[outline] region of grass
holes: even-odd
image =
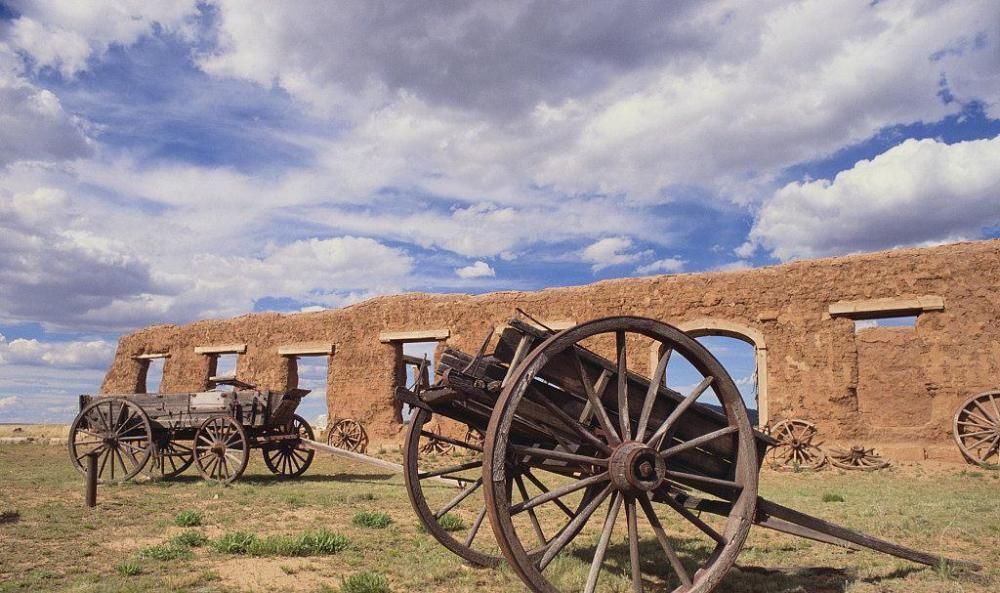
[[[226,488],[212,488],[191,473],[174,480],[99,487],[97,509],[84,508],[82,479],[66,458],[65,448],[36,445],[0,445],[0,509],[18,510],[19,520],[0,524],[0,593],[136,593],[155,590],[170,593],[241,593],[342,591],[343,583],[365,571],[377,571],[395,591],[432,591],[436,593],[522,593],[526,590],[512,569],[470,569],[420,528],[400,476],[382,470],[317,455],[310,471],[300,480],[276,480],[255,455],[244,478]],[[1000,590],[1000,515],[996,507],[997,473],[962,465],[900,465],[891,472],[861,473],[833,471],[761,474],[761,496],[781,505],[900,544],[982,563],[987,569],[973,574],[950,565],[923,567],[871,552],[854,552],[754,527],[737,562],[744,570],[733,570],[714,593],[993,593]],[[581,590],[606,511],[606,504],[581,536],[549,566],[568,587],[559,590]],[[616,531],[607,552],[613,571],[602,573],[599,591],[628,590],[628,550],[623,533]],[[482,506],[482,496],[473,496],[442,519],[462,542]],[[654,577],[645,590],[671,590],[654,578],[669,571],[655,538],[645,534],[640,551]],[[682,531],[674,546],[683,559],[698,559],[712,552],[695,529]],[[390,528],[376,529],[353,523],[356,513],[387,509],[394,522]],[[440,509],[461,490],[445,483],[428,488],[432,510]],[[555,533],[548,520],[563,513],[550,504],[537,507],[547,536]],[[178,527],[176,521],[181,512],[198,514],[203,527]],[[685,524],[664,515],[664,527],[673,535]],[[493,541],[489,523],[482,524],[479,540]],[[823,502],[824,494],[839,494],[845,503]],[[987,472],[983,478],[968,477],[970,472]],[[442,456],[442,463],[455,463],[452,457]]]
[[[254,534],[245,532],[237,532],[227,533],[210,545],[215,551],[226,554],[254,556],[273,556],[296,557],[331,555],[346,550],[350,541],[343,535],[322,529],[304,533],[297,536],[274,535],[261,538]]]
[[[440,517],[438,522],[443,529],[450,532],[463,530],[465,527],[465,523],[462,518],[447,512],[446,514]]]
[[[845,502],[845,498],[841,495],[836,493],[824,493],[822,496],[822,501],[825,503],[840,503]]]
[[[194,527],[202,525],[202,515],[200,512],[191,510],[185,510],[178,513],[177,514],[174,519],[174,524],[180,527]]]
[[[374,529],[382,529],[387,527],[394,522],[386,513],[375,511],[362,511],[353,515],[352,524],[356,526]]]
[[[342,579],[340,590],[341,593],[390,593],[391,591],[388,580],[385,576],[377,573],[364,571]]]

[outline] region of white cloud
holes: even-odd
[[[670,257],[654,261],[648,264],[640,266],[636,268],[636,273],[644,275],[653,274],[672,274],[677,273],[683,270],[687,261],[677,257]]]
[[[751,263],[745,260],[738,260],[718,265],[712,268],[712,271],[720,271],[724,272],[745,270],[753,267]]]
[[[487,263],[483,261],[478,261],[470,265],[455,269],[456,276],[465,279],[470,279],[488,277],[495,277],[496,274],[494,269]]]
[[[584,261],[592,264],[592,271],[596,272],[608,267],[636,262],[653,254],[649,250],[638,252],[632,251],[633,241],[627,237],[620,236],[601,239],[588,246],[581,251],[580,257]]]
[[[17,396],[8,396],[6,397],[0,397],[0,410],[11,407],[18,403],[19,399]]]
[[[62,368],[105,369],[113,357],[115,347],[113,343],[102,340],[53,342],[19,338],[9,341],[0,333],[0,364],[32,366],[45,366]]]
[[[869,161],[862,160],[832,179],[790,183],[776,192],[763,204],[751,232],[752,240],[783,260],[811,257],[979,237],[985,227],[1000,224],[1000,141],[999,137],[948,144],[934,140],[908,140]]]

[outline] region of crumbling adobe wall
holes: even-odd
[[[282,389],[289,387],[289,364],[277,351],[280,346],[305,342],[335,343],[336,354],[331,358],[327,398],[331,416],[354,416],[367,422],[373,441],[397,440],[400,431],[391,397],[398,378],[399,345],[379,343],[379,332],[449,328],[448,344],[472,352],[492,327],[501,326],[519,307],[544,320],[581,320],[624,314],[647,316],[680,325],[704,319],[743,328],[765,343],[767,361],[767,402],[770,418],[799,417],[815,421],[827,442],[854,441],[880,446],[897,458],[959,458],[950,440],[951,416],[964,397],[1000,385],[1000,239],[800,262],[758,269],[611,280],[583,286],[528,292],[500,292],[474,296],[453,294],[407,294],[378,297],[342,309],[292,314],[261,313],[225,320],[201,321],[182,326],[153,326],[123,337],[101,390],[105,393],[133,391],[139,366],[132,358],[141,353],[168,352],[161,391],[192,391],[206,388],[208,357],[194,353],[197,346],[246,342],[248,351],[239,358],[237,376],[265,388]],[[942,297],[944,310],[920,313],[915,329],[878,328],[855,332],[853,319],[829,315],[832,302],[928,296]]]

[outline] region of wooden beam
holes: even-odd
[[[831,317],[844,317],[858,319],[884,317],[896,315],[917,314],[929,311],[939,311],[945,308],[943,297],[934,295],[926,295],[910,298],[893,298],[835,302],[829,305],[828,311]]]
[[[450,335],[450,330],[446,328],[442,329],[419,330],[409,331],[384,331],[379,334],[379,340],[383,343],[406,342],[438,341],[447,339]]]
[[[278,354],[282,356],[329,356],[335,354],[335,345],[332,343],[321,343],[315,342],[313,343],[305,343],[281,346],[278,347]]]
[[[241,344],[227,344],[208,346],[196,346],[194,349],[195,353],[200,354],[242,354],[246,352],[247,346],[244,342]]]
[[[150,360],[155,359],[170,358],[170,353],[146,353],[132,356],[132,359],[137,360]]]

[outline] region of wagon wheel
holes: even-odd
[[[474,565],[492,567],[498,565],[502,558],[495,541],[484,527],[485,508],[481,494],[473,495],[481,485],[482,446],[430,432],[428,425],[432,417],[431,413],[423,409],[416,409],[407,429],[404,451],[404,478],[411,505],[426,530],[447,548]],[[451,460],[434,459],[429,443],[441,443],[445,439],[472,455],[472,460],[457,465]]]
[[[1000,390],[978,394],[966,400],[955,414],[953,431],[955,440],[966,460],[972,463],[984,466],[1000,466]]]
[[[147,470],[151,477],[160,479],[176,477],[185,471],[195,461],[191,443],[181,443],[166,436],[154,443],[150,466]]]
[[[674,327],[653,320],[633,317],[615,317],[588,322],[550,337],[515,368],[497,402],[487,431],[483,472],[488,513],[501,550],[522,579],[534,592],[594,591],[603,572],[606,586],[639,592],[650,589],[690,593],[712,592],[735,562],[753,522],[756,508],[758,476],[755,437],[739,390],[722,366],[701,344]],[[627,382],[630,360],[643,360],[645,352],[627,355],[628,344],[648,344],[650,339],[663,348],[650,385],[661,385],[670,356],[684,358],[704,379],[684,396]],[[527,465],[534,473],[563,476],[561,486],[519,504],[503,488],[512,461]],[[548,536],[525,526],[522,511],[544,509],[549,501],[569,499],[585,488],[597,488],[599,492],[559,524],[558,531],[546,524]],[[696,516],[682,504],[691,499],[681,487],[725,509],[720,519]],[[721,412],[693,404],[711,386],[721,404]],[[593,349],[616,352],[598,374]],[[538,535],[544,535],[543,553],[535,556],[525,550]],[[565,564],[576,561],[590,567],[586,582]],[[606,506],[606,516],[588,525],[602,504]],[[552,388],[553,384],[564,386],[568,392]],[[719,454],[731,463],[720,463]]]
[[[241,476],[247,465],[249,457],[249,440],[243,427],[233,417],[218,415],[209,418],[197,429],[194,440],[194,455],[198,471],[204,479],[221,483],[229,483]]]
[[[429,436],[423,440],[420,446],[420,453],[441,455],[452,452],[455,448],[450,439],[447,439],[435,433],[428,433],[434,436]]]
[[[297,477],[303,474],[311,464],[315,453],[313,450],[305,448],[300,444],[302,439],[314,440],[314,434],[311,427],[305,419],[296,414],[289,423],[284,434],[297,436],[292,440],[283,440],[277,443],[270,443],[265,445],[262,450],[263,457],[266,465],[270,471],[283,477]]]
[[[350,451],[365,453],[368,445],[368,435],[362,424],[357,420],[349,418],[345,418],[336,421],[329,429],[327,441],[329,445]]]
[[[817,432],[815,425],[808,421],[797,419],[781,420],[771,428],[770,435],[780,442],[768,451],[766,459],[771,467],[776,470],[816,470],[823,466],[826,461],[826,455],[818,445],[813,442]]]
[[[868,449],[860,445],[856,445],[847,450],[835,449],[831,449],[827,455],[832,465],[838,468],[848,470],[873,471],[883,469],[889,467],[890,463],[876,453],[874,449]]]
[[[150,456],[152,444],[152,429],[147,414],[136,404],[120,397],[104,397],[91,402],[75,418],[70,429],[68,444],[71,461],[80,472],[86,473],[84,463],[88,454],[98,455],[98,479],[102,482],[123,482],[136,476],[144,467]]]
[[[485,441],[485,435],[478,429],[473,427],[469,427],[464,438],[464,442],[478,447],[481,449]]]

